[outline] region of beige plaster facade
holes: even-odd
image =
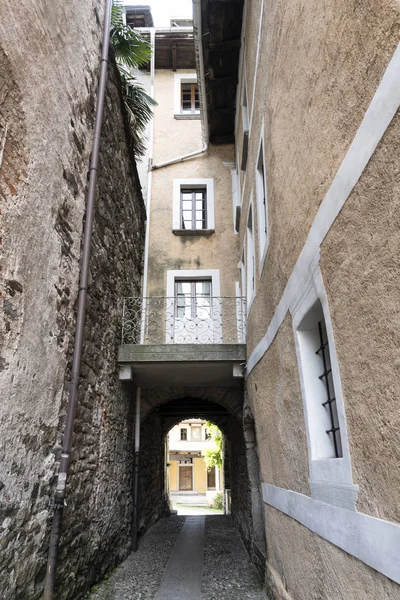
[[[399,207],[400,190],[398,167],[400,124],[398,114],[377,135],[377,143],[346,196],[342,210],[333,216],[320,244],[312,245],[323,225],[319,217],[323,200],[332,207],[336,199],[329,195],[331,189],[339,190],[337,173],[343,162],[348,178],[357,170],[357,157],[365,150],[359,134],[374,135],[363,120],[370,105],[374,111],[374,94],[383,90],[381,79],[392,77],[390,62],[398,44],[400,7],[398,2],[294,2],[284,4],[249,0],[245,2],[238,93],[247,88],[249,146],[246,170],[240,170],[243,142],[242,95],[237,98],[236,161],[241,193],[240,257],[248,242],[247,222],[250,205],[254,213],[256,292],[247,320],[247,346],[248,362],[247,395],[254,415],[264,499],[267,546],[267,580],[272,596],[283,600],[400,598],[400,567],[392,569],[390,578],[384,576],[376,564],[356,557],[351,545],[341,548],[318,526],[316,503],[309,503],[311,514],[306,527],[304,515],[280,501],[288,496],[283,490],[277,503],[274,488],[296,492],[311,499],[313,493],[306,420],[296,350],[294,317],[310,272],[318,265],[326,296],[326,310],[331,321],[335,348],[342,393],[351,475],[348,483],[359,487],[355,510],[358,516],[367,515],[390,523],[394,534],[392,552],[400,549],[399,450],[399,409],[397,399],[399,351]],[[260,265],[256,172],[261,139],[263,135],[268,215],[268,249],[264,265]],[[334,529],[344,517],[339,508],[329,526]],[[387,94],[397,108],[399,104],[398,90]],[[390,562],[389,546],[385,547],[382,563]],[[290,495],[291,502],[296,506],[297,497]],[[324,484],[335,485],[327,476]],[[352,154],[346,155],[354,139]]]
[[[184,162],[160,168],[152,172],[152,187],[149,224],[148,277],[147,296],[167,296],[167,270],[200,270],[220,269],[221,285],[220,292],[222,296],[235,296],[235,283],[238,279],[237,261],[238,251],[238,236],[234,231],[231,191],[231,169],[222,163],[232,163],[234,155],[232,144],[218,147],[211,147],[207,152]],[[155,110],[154,125],[154,143],[153,164],[157,165],[170,160],[203,149],[203,144],[200,119],[174,119],[174,72],[165,70],[155,70],[155,95],[158,105]],[[173,179],[213,179],[214,187],[214,207],[215,231],[209,235],[174,235],[173,230]]]
[[[162,162],[203,149],[201,120],[174,118],[174,72],[159,69],[155,75],[155,96],[159,103],[155,113],[153,165],[161,166],[152,171],[146,296],[166,296],[168,271],[219,270],[222,296],[247,296],[247,358],[244,413],[254,416],[267,544],[266,579],[268,592],[276,600],[351,600],[400,599],[400,525],[400,452],[398,393],[400,263],[398,259],[400,191],[398,169],[400,121],[398,116],[400,52],[398,48],[400,5],[398,1],[328,2],[295,0],[284,5],[260,0],[245,0],[237,89],[234,146],[210,144],[207,151],[189,160],[162,167]],[[215,199],[215,230],[207,235],[182,235],[173,231],[174,180],[213,178]],[[310,372],[318,346],[312,347],[310,331],[317,331],[317,319],[327,333],[322,345],[330,351],[321,382],[332,376],[327,404],[317,399],[321,372]],[[340,431],[339,449],[325,423],[329,416],[331,427]],[[242,169],[245,129],[249,137],[246,167]],[[198,78],[211,76],[208,63],[197,68]],[[260,191],[260,172],[265,175],[265,204]],[[239,232],[235,227],[235,207],[240,207]],[[218,111],[207,96],[207,111]],[[255,256],[248,250],[253,236]],[[207,123],[216,123],[213,113]]]

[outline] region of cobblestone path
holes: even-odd
[[[141,538],[137,552],[130,555],[123,565],[115,570],[108,580],[100,583],[90,596],[90,600],[261,600],[267,600],[257,573],[250,561],[239,535],[229,515],[192,517],[176,516],[162,519]]]

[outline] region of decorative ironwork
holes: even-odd
[[[324,332],[322,322],[318,321],[318,326],[320,342],[320,346],[316,352],[322,358],[324,371],[319,377],[320,381],[324,381],[327,394],[327,400],[321,404],[324,408],[328,407],[331,426],[326,432],[327,434],[332,436],[336,458],[342,457],[342,450],[341,445],[340,430],[336,405],[336,399],[333,394],[334,388],[332,380],[332,373],[328,340],[324,341]]]
[[[240,344],[245,343],[246,329],[246,310],[245,299],[241,297],[215,297],[203,295],[194,297],[135,297],[125,298],[123,304],[122,333],[122,344]]]

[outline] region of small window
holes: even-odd
[[[198,188],[188,188],[190,189],[181,188],[181,230],[196,230],[207,229],[207,212],[206,187],[200,187]]]
[[[181,82],[181,113],[198,113],[200,110],[199,91],[197,83],[191,83]]]
[[[206,236],[214,233],[214,202],[213,179],[174,179],[173,186],[173,217],[172,230],[175,235],[189,235]]]
[[[268,246],[268,215],[267,192],[264,157],[264,142],[261,140],[257,163],[256,174],[256,193],[257,203],[258,225],[259,252],[260,260],[260,271],[261,273],[265,259]]]
[[[191,441],[197,442],[201,442],[201,427],[197,426],[192,426],[191,429]]]
[[[187,434],[187,428],[181,428],[180,431],[180,440],[183,441],[187,441],[188,437]]]
[[[216,487],[216,471],[215,466],[213,466],[208,469],[207,474],[207,488],[210,489],[215,489]]]
[[[254,299],[255,293],[255,255],[254,244],[253,221],[253,216],[252,207],[250,207],[248,218],[247,227],[247,301],[248,309],[250,308],[252,300]]]
[[[305,392],[308,397],[308,408],[312,425],[311,437],[312,455],[313,460],[323,459],[341,458],[343,454],[335,391],[333,379],[329,344],[323,311],[320,301],[317,301],[303,318],[298,328],[298,334],[302,363]]]
[[[146,20],[145,15],[140,13],[134,12],[127,12],[126,15],[126,22],[127,26],[134,28],[143,27],[147,26],[146,25]]]

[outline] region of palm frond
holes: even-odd
[[[150,59],[151,55],[151,47],[149,43],[141,37],[139,33],[135,31],[130,27],[125,25],[123,19],[123,7],[115,3],[112,7],[111,22],[110,41],[114,50],[116,60],[118,64],[124,64],[132,68],[137,68],[146,65]]]
[[[153,116],[153,107],[158,104],[152,97],[148,95],[143,87],[132,74],[131,70],[146,65],[150,59],[152,50],[150,44],[140,36],[140,34],[124,24],[123,14],[124,10],[117,0],[114,0],[111,17],[111,23],[110,42],[113,48],[122,86],[122,91],[127,113],[129,126],[133,142],[134,152],[137,157],[145,155],[146,149],[146,138],[144,134],[147,125]]]

